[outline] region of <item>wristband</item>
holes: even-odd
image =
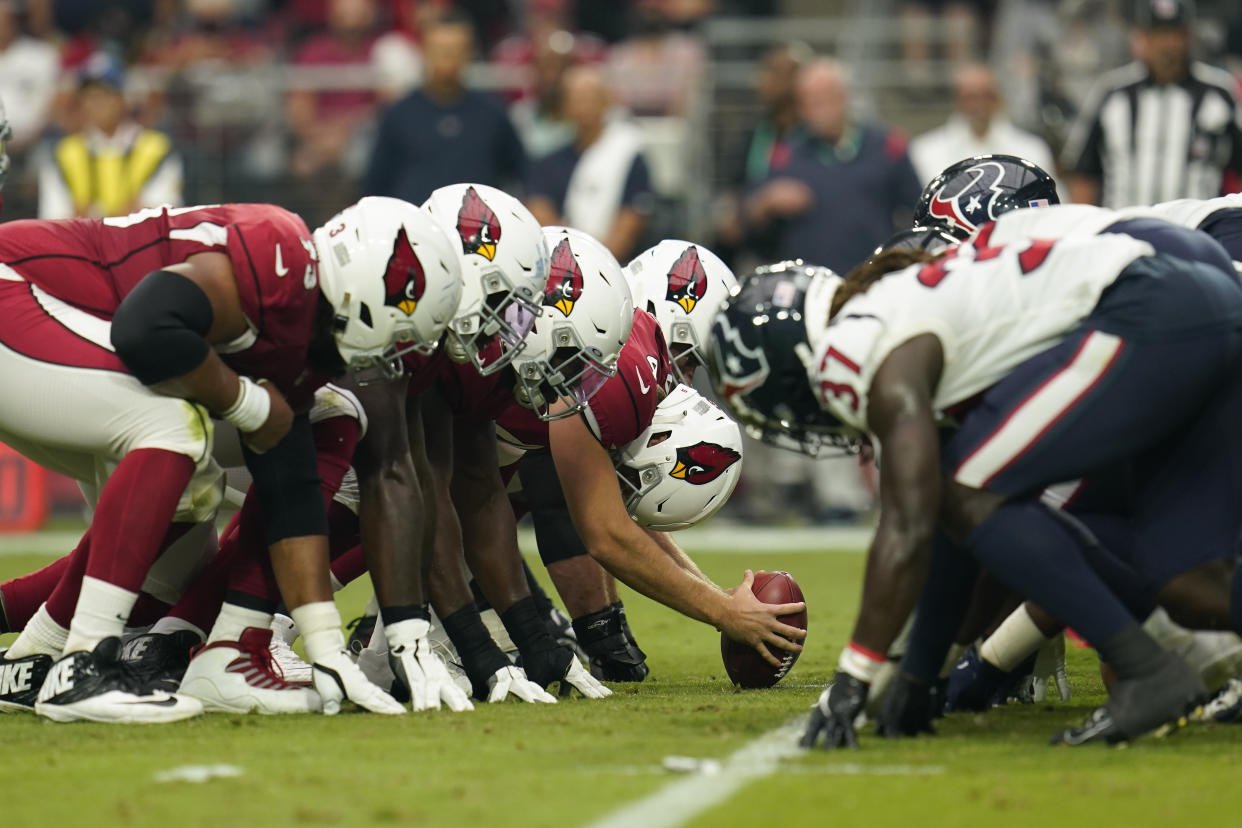
[[[844,672],[869,685],[887,660],[883,655],[851,642],[843,649],[838,664],[838,670]]]
[[[265,424],[270,413],[271,399],[267,392],[257,383],[242,375],[239,379],[239,393],[233,404],[220,415],[222,419],[234,425],[243,433],[255,432]]]

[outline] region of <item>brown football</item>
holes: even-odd
[[[797,660],[799,652],[789,650],[774,654],[782,658],[782,665],[778,668],[768,663],[749,645],[734,641],[722,633],[721,638],[721,654],[727,674],[733,683],[742,688],[764,688],[773,686],[787,674]],[[761,602],[771,604],[779,604],[800,602],[804,600],[802,592],[795,580],[787,571],[765,572],[755,577],[751,590]],[[805,608],[802,612],[778,617],[784,624],[807,630],[807,614]]]

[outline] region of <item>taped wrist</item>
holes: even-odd
[[[230,423],[243,433],[255,432],[265,424],[270,414],[271,398],[265,389],[248,377],[240,376],[238,396],[232,404],[220,414],[221,418]]]
[[[254,454],[243,443],[243,452],[247,467],[252,475],[262,514],[266,541],[269,546],[287,538],[328,534],[328,523],[318,474],[313,436],[308,416],[300,415],[295,418],[288,434],[275,446],[262,454]]]
[[[838,673],[846,674],[865,684],[870,685],[881,668],[887,660],[883,654],[875,652],[851,641],[842,651],[837,668]]]
[[[146,386],[186,374],[198,367],[207,357],[211,348],[205,338],[215,320],[209,298],[200,287],[180,274],[161,270],[152,272],[142,279],[120,304],[112,320],[110,338],[115,352],[133,375]]]
[[[619,602],[610,605],[601,610],[573,619],[572,624],[580,646],[591,655],[594,647],[617,637],[624,637],[624,621],[622,606]]]
[[[533,597],[527,597],[517,602],[500,615],[502,623],[521,653],[526,654],[555,649],[557,645],[543,616],[539,612]]]
[[[468,604],[442,620],[443,627],[457,651],[463,667],[472,685],[473,694],[477,699],[486,700],[488,693],[487,680],[499,670],[512,664],[495,643],[483,622],[477,608],[472,604]]]

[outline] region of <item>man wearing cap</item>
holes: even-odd
[[[1070,191],[1073,201],[1117,208],[1188,198],[1206,199],[1220,195],[1225,170],[1242,170],[1242,121],[1231,75],[1190,58],[1194,10],[1192,0],[1138,0],[1135,10],[1134,62],[1103,77],[1084,107],[1068,138],[1063,161],[1071,173]]]
[[[182,165],[167,134],[145,128],[129,117],[124,92],[124,68],[107,53],[97,53],[87,60],[81,71],[76,103],[81,129],[54,142],[39,168],[39,219],[83,217],[101,218],[125,215],[142,208],[182,204]]]

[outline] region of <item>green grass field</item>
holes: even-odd
[[[11,774],[0,804],[0,819],[6,826],[457,825],[569,827],[588,824],[686,777],[661,770],[667,755],[723,759],[748,742],[806,712],[830,674],[856,605],[863,556],[838,551],[819,554],[696,554],[704,569],[721,583],[735,584],[744,565],[793,571],[808,597],[810,633],[807,650],[785,682],[771,690],[738,692],[728,682],[719,661],[718,634],[637,596],[625,595],[632,623],[653,672],[642,686],[619,686],[607,701],[568,700],[554,706],[497,705],[462,714],[413,714],[397,719],[347,711],[335,717],[211,716],[169,726],[58,725],[20,714],[0,719]],[[692,825],[993,826],[1238,825],[1242,808],[1242,727],[1194,725],[1165,740],[1148,740],[1124,749],[1048,747],[1047,735],[1085,715],[1103,697],[1091,654],[1077,649],[1071,653],[1072,703],[1009,708],[983,716],[950,716],[935,738],[886,743],[865,732],[863,751],[798,755],[688,822]],[[243,774],[201,783],[155,781],[157,773],[182,764],[236,764]],[[44,564],[45,556],[0,557],[0,575],[6,578]],[[343,617],[356,613],[368,596],[356,585],[340,595]]]

